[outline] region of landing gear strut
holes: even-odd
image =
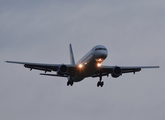
[[[104,83],[102,80],[101,82],[102,78],[102,74],[100,74],[99,78],[100,78],[97,84],[97,87],[101,86],[102,88],[104,84]]]
[[[70,86],[68,85],[72,86],[74,82],[73,81],[71,76],[68,76],[68,79],[67,86]]]

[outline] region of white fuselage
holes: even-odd
[[[71,77],[71,78],[74,82],[78,82],[82,80],[86,77],[90,77],[93,73],[95,73],[98,68],[99,70],[99,68],[101,64],[106,58],[108,54],[108,52],[106,48],[105,47],[101,45],[96,45],[98,46],[93,47],[89,52],[76,63],[78,70],[79,68],[78,72],[75,77]]]

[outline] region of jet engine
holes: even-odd
[[[59,68],[60,72],[65,73],[68,71],[68,67],[65,65],[61,65]]]
[[[113,78],[116,78],[122,75],[122,69],[119,67],[117,66],[113,68],[111,75]]]
[[[57,72],[58,75],[64,76],[64,74],[68,71],[68,67],[65,65],[61,65],[60,67],[59,65],[59,70]]]

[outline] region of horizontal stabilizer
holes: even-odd
[[[69,77],[65,75],[63,76],[55,74],[48,74],[40,73],[40,75],[52,76],[61,77]]]

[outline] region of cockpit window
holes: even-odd
[[[96,48],[95,51],[100,50],[108,50],[105,48]]]
[[[102,50],[108,50],[106,48],[102,48]]]

